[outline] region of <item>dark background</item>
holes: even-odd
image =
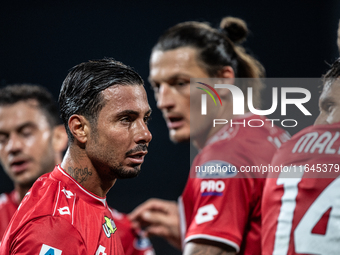
[[[99,59],[105,57],[112,57],[135,68],[145,81],[150,104],[154,110],[150,128],[153,135],[153,139],[140,176],[134,179],[118,181],[108,195],[108,204],[123,212],[129,212],[140,203],[151,197],[175,200],[181,193],[184,187],[190,165],[189,154],[189,145],[174,145],[169,141],[167,128],[156,106],[150,86],[147,82],[148,72],[148,62],[151,49],[162,32],[177,23],[190,20],[207,21],[214,26],[218,25],[222,17],[231,15],[245,19],[252,32],[245,44],[246,48],[264,64],[268,77],[321,77],[329,66],[325,63],[332,63],[338,56],[336,44],[336,33],[339,17],[340,3],[335,0],[250,1],[225,1],[213,0],[201,2],[195,1],[41,1],[19,1],[14,0],[0,2],[0,87],[9,84],[26,82],[40,84],[47,87],[57,98],[61,84],[69,69],[75,65],[90,59]],[[317,101],[319,88],[314,86],[309,88],[312,93],[311,103],[315,108],[308,108],[314,116],[299,121],[299,128],[294,130],[292,134],[306,126],[311,125],[318,114]],[[180,254],[158,239],[153,239],[158,254]],[[13,187],[10,180],[0,170],[0,192],[10,191]],[[265,98],[269,95],[267,90]]]

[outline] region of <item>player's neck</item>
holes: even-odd
[[[203,149],[205,146],[207,141],[212,137],[220,130],[223,128],[223,125],[215,125],[217,126],[209,130],[208,131],[206,134],[201,134],[195,138],[193,138],[193,145],[199,150]]]
[[[100,197],[105,197],[107,193],[114,184],[117,179],[111,180],[107,179],[103,180],[98,173],[97,169],[93,166],[89,158],[81,151],[76,151],[73,149],[68,148],[68,149],[60,166],[72,177],[81,185],[87,190]]]
[[[218,116],[214,119],[219,119],[224,121],[226,123],[222,124],[217,124],[206,132],[205,134],[201,134],[198,136],[193,138],[193,144],[196,148],[200,150],[204,148],[210,139],[214,136],[222,129],[230,126],[231,120],[235,121],[235,118],[242,118],[246,116],[246,115],[237,116],[229,115],[232,116],[228,119],[223,118],[220,116]],[[248,111],[244,114],[249,114],[249,111]]]
[[[194,146],[199,150],[204,148],[208,140],[210,139],[216,134],[224,127],[230,123],[230,121],[233,117],[233,110],[232,102],[224,99],[223,103],[223,107],[219,107],[217,111],[215,111],[211,112],[208,121],[212,123],[208,123],[207,129],[194,137],[192,137]],[[213,121],[216,119],[222,120],[226,121],[226,124],[222,125],[223,124],[217,124],[213,127]]]

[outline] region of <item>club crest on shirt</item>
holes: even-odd
[[[103,226],[103,229],[105,234],[109,239],[112,233],[113,235],[117,229],[117,228],[113,220],[105,216],[104,215],[105,223],[101,226]]]
[[[229,178],[233,177],[237,175],[237,167],[227,162],[219,160],[213,160],[207,162],[200,166],[195,166],[194,172],[195,171],[196,178],[208,179],[215,178]]]

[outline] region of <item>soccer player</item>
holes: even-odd
[[[287,170],[280,173],[269,173],[265,187],[262,208],[263,221],[262,234],[262,247],[264,255],[275,254],[289,255],[298,254],[339,254],[340,248],[340,179],[338,178],[340,170],[340,84],[339,80],[340,74],[340,58],[331,67],[324,77],[323,90],[319,99],[320,113],[313,126],[308,127],[293,136],[291,140],[284,144],[274,156],[272,164],[279,166],[286,166]]]
[[[11,85],[4,88],[0,89],[0,161],[4,170],[14,183],[14,190],[9,193],[4,193],[0,195],[0,239],[1,239],[11,219],[22,199],[36,180],[43,174],[52,171],[55,165],[61,162],[62,158],[62,152],[67,148],[67,137],[64,126],[60,122],[59,114],[57,106],[52,96],[47,90],[42,87],[34,85],[23,84],[21,85]]]
[[[11,219],[18,207],[23,197],[31,187],[36,179],[45,173],[52,171],[55,165],[62,161],[62,152],[67,148],[67,135],[64,126],[60,122],[59,114],[57,106],[51,94],[45,88],[35,85],[23,84],[19,85],[9,85],[0,90],[0,161],[5,171],[14,183],[15,189],[9,193],[4,193],[0,195],[0,241]],[[131,228],[131,224],[126,215],[112,209],[114,221],[119,230],[118,232],[121,238],[125,254],[130,255],[146,254],[145,252],[152,254],[153,250],[150,241]]]
[[[130,68],[119,62],[109,59],[104,59],[80,64],[71,69],[63,83],[59,98],[61,114],[69,139],[68,149],[62,163],[54,168],[52,173],[44,175],[37,180],[23,200],[7,229],[0,248],[0,254],[124,254],[112,211],[107,205],[105,198],[106,194],[118,178],[130,178],[138,175],[146,154],[148,145],[152,138],[147,126],[151,112],[141,77]]]
[[[238,170],[243,166],[269,164],[276,149],[275,140],[277,145],[289,138],[283,130],[266,124],[258,128],[240,125],[254,119],[266,120],[264,117],[256,116],[249,112],[245,102],[247,113],[241,116],[233,116],[233,107],[231,93],[226,89],[216,89],[221,98],[222,105],[216,108],[208,107],[211,111],[207,114],[210,119],[221,119],[234,120],[238,125],[219,125],[214,129],[211,123],[200,118],[200,106],[190,108],[190,78],[222,78],[231,80],[237,77],[255,78],[263,77],[264,71],[260,63],[245,52],[240,43],[245,40],[248,32],[245,22],[239,19],[229,17],[222,20],[220,31],[204,23],[194,22],[179,23],[165,32],[153,48],[150,63],[150,81],[154,90],[158,108],[162,111],[169,130],[170,139],[175,142],[186,142],[192,139],[199,152],[191,167],[191,176],[178,203],[154,199],[148,201],[136,208],[130,216],[137,226],[145,224],[147,233],[164,237],[172,244],[179,248],[183,247],[183,254],[261,254],[261,213],[260,209],[264,179],[245,178],[236,172],[219,172],[212,175],[195,172],[196,167],[231,167]],[[254,103],[259,106],[262,83],[254,82],[253,87]],[[237,84],[246,96],[247,92],[246,84]]]

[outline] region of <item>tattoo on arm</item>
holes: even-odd
[[[80,184],[88,179],[88,177],[92,175],[92,172],[86,167],[82,169],[83,168],[77,168],[68,167],[68,173]]]

